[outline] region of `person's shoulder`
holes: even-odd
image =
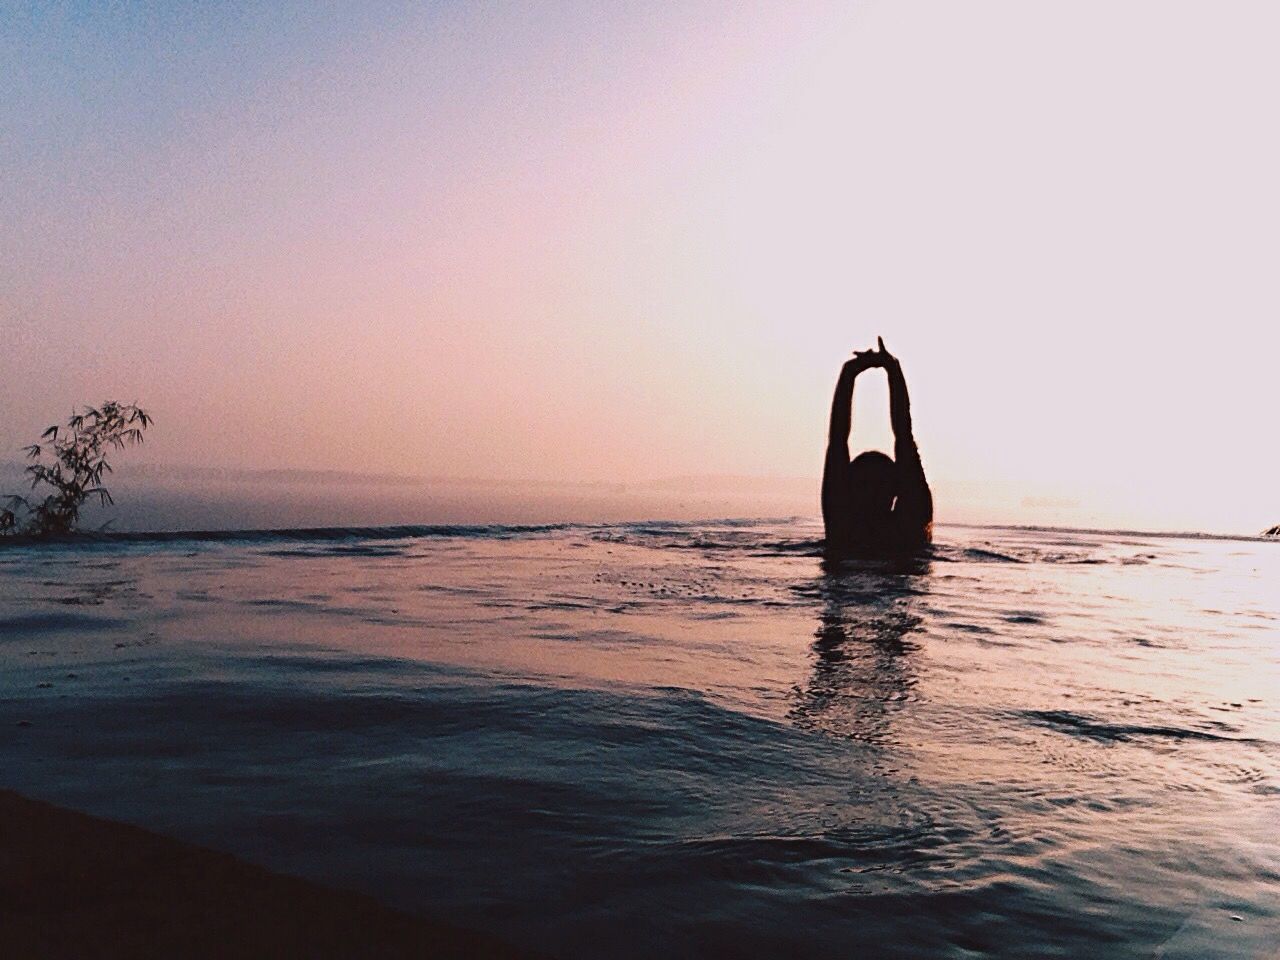
[[[896,531],[895,541],[900,549],[911,550],[932,544],[932,517],[919,509],[895,509]]]

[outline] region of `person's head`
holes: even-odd
[[[881,451],[867,451],[860,454],[850,462],[847,474],[847,495],[850,503],[858,514],[870,519],[878,515],[889,515],[898,492],[898,473],[895,461]]]

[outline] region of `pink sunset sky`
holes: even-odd
[[[224,467],[307,468],[531,481],[647,481],[694,474],[814,479],[814,510],[831,391],[842,360],[880,334],[905,365],[924,462],[946,521],[949,491],[969,491],[961,519],[1034,524],[1054,505],[1058,522],[1252,532],[1279,521],[1280,129],[1275,125],[1280,9],[1270,2],[861,2],[857,3],[240,4],[6,5],[1,21],[0,228],[0,460],[80,403],[111,397],[142,402],[158,423],[134,462]],[[889,448],[884,378],[869,373],[856,393],[854,445]]]

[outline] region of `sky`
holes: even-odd
[[[1276,359],[1280,354],[1280,128],[1275,124],[1280,8],[1269,2],[1156,0],[632,3],[0,3],[0,460],[84,401],[138,400],[157,420],[137,461],[204,466],[329,469],[507,480],[640,482],[675,476],[815,477],[820,473],[831,391],[842,360],[880,335],[902,361],[940,519],[1254,532],[1280,521]],[[857,386],[853,446],[889,448],[884,377],[871,372]]]

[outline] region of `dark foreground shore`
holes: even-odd
[[[0,956],[29,958],[256,957],[352,958],[356,957],[527,958],[538,956],[484,936],[390,910],[365,897],[327,889],[262,869],[230,856],[178,842],[132,826],[104,820],[0,790]]]

